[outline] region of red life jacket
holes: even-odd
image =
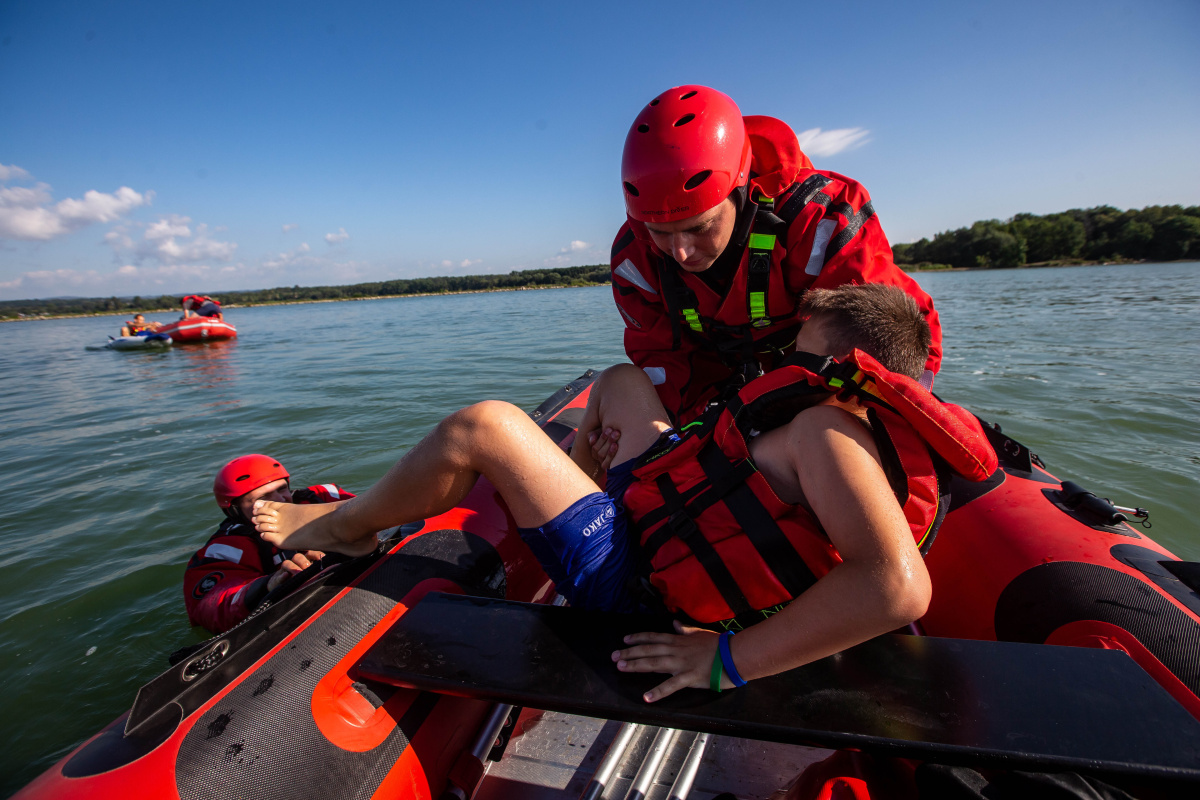
[[[181,298],[181,305],[186,309],[193,310],[198,308],[206,302],[211,302],[219,307],[219,302],[207,296],[198,296],[192,295]]]
[[[649,451],[635,468],[637,479],[627,491],[624,499],[651,567],[650,580],[668,607],[704,624],[729,620],[729,626],[741,627],[798,596],[842,560],[809,509],[781,502],[751,461],[748,445],[753,431],[766,431],[788,423],[800,411],[834,394],[843,400],[854,396],[866,409],[887,478],[923,554],[927,552],[947,511],[950,470],[976,482],[993,474],[998,462],[978,420],[962,408],[939,401],[910,377],[890,372],[869,355],[857,350],[845,361],[795,352],[777,369],[747,384],[724,408],[716,407],[700,420],[684,428],[678,444]]]
[[[128,327],[131,335],[137,335],[143,331],[150,329],[150,324],[144,322],[139,324],[133,321],[128,321],[124,324]]]

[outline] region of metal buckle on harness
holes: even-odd
[[[698,534],[699,530],[694,521],[684,510],[680,509],[672,513],[667,519],[667,523],[678,538],[686,542],[691,537]]]

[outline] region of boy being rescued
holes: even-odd
[[[918,384],[930,343],[930,330],[913,299],[895,287],[872,284],[807,293],[794,357],[681,431],[674,430],[645,372],[629,364],[609,368],[596,382],[571,457],[558,448],[520,408],[487,400],[449,415],[366,493],[347,502],[305,506],[258,501],[252,519],[263,538],[278,547],[364,554],[374,550],[378,530],[444,513],[460,503],[483,474],[503,496],[525,540],[562,595],[577,607],[631,611],[637,604],[627,589],[643,557],[666,607],[695,625],[676,622],[676,634],[632,634],[612,657],[621,671],[668,673],[670,677],[643,697],[651,703],[686,687],[724,689],[806,664],[908,624],[926,612],[932,590],[921,552],[945,510],[941,497],[948,466],[971,480],[984,480],[997,463],[978,422],[961,408],[941,403]],[[607,466],[603,489],[591,478]]]

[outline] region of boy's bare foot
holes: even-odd
[[[260,500],[254,504],[252,522],[263,538],[277,547],[293,550],[319,550],[356,556],[372,553],[378,544],[375,534],[370,533],[357,535],[353,532],[342,530],[335,512],[348,501],[320,504],[297,504]]]

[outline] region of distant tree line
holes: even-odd
[[[1006,221],[987,220],[910,244],[893,245],[895,261],[902,266],[939,265],[967,268],[1012,267],[1029,264],[1068,263],[1086,261],[1122,261],[1200,259],[1200,206],[1170,205],[1124,211],[1108,206],[1073,210],[1049,215],[1019,214]]]
[[[426,294],[454,293],[556,286],[588,286],[608,283],[611,277],[609,264],[551,269],[516,271],[503,275],[446,276],[373,282],[342,286],[284,287],[262,290],[213,293],[223,306],[265,304]],[[126,313],[179,310],[181,295],[164,295],[156,297],[64,298],[37,300],[0,301],[0,319],[24,316],[55,316],[89,314]]]

